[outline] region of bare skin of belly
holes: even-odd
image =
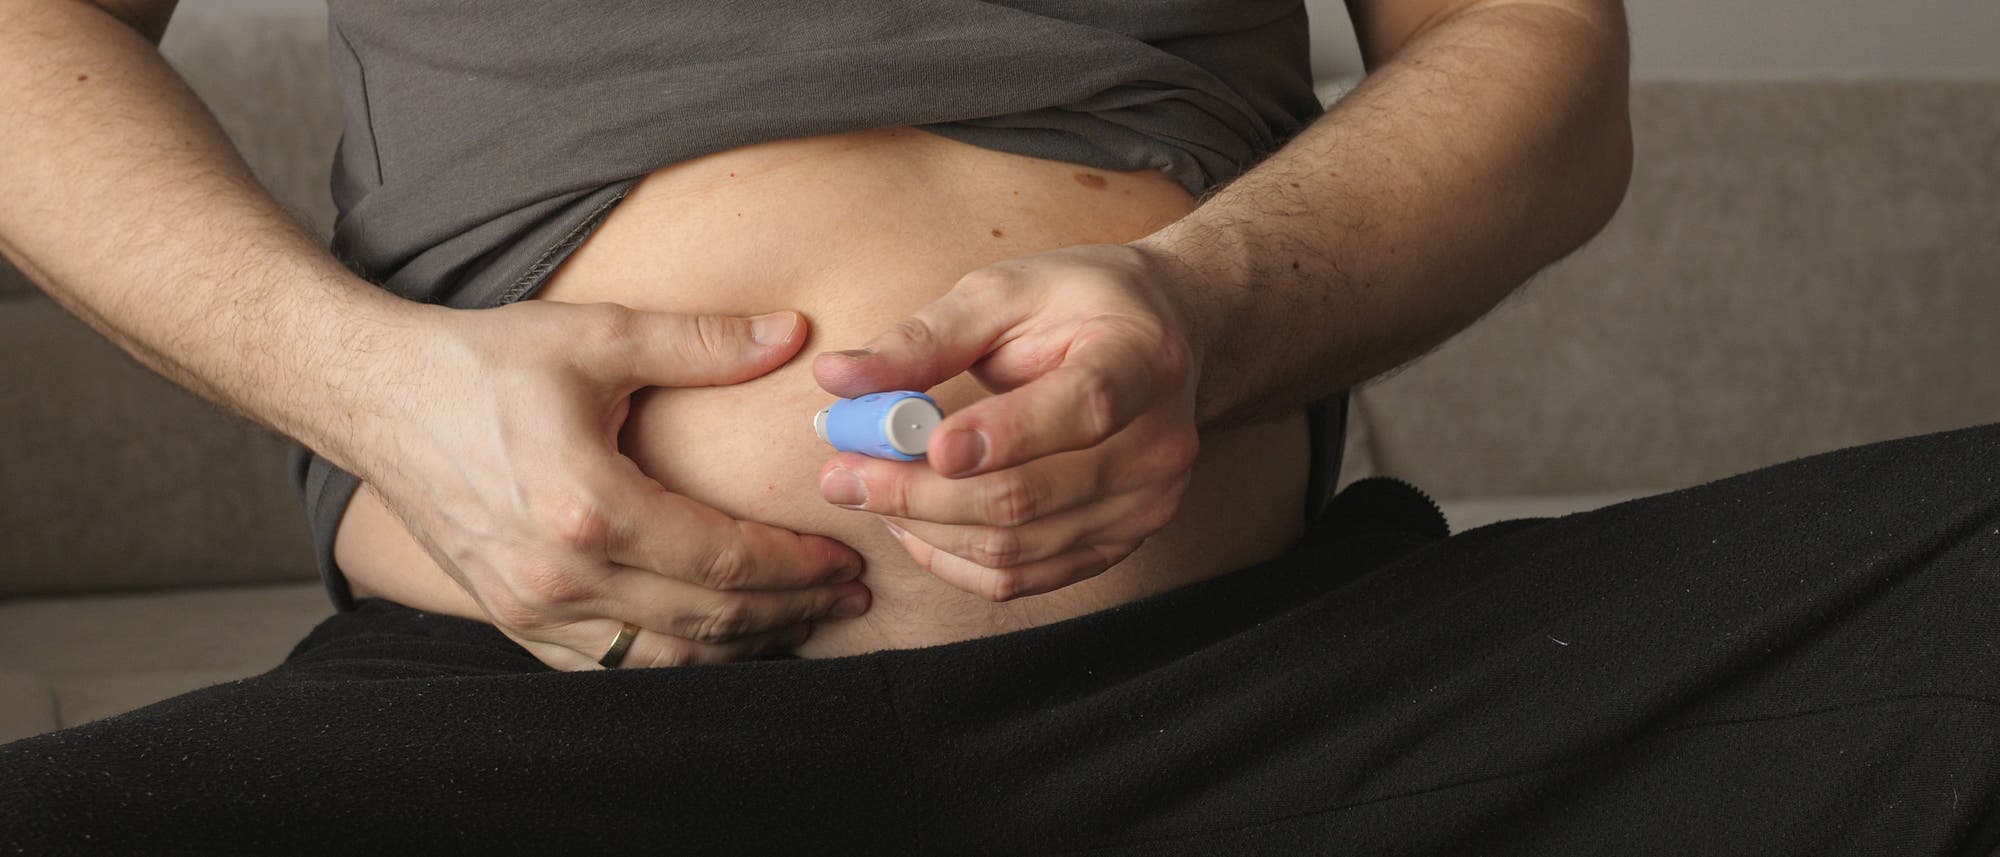
[[[798,655],[820,657],[941,644],[1060,621],[1228,572],[1280,554],[1299,537],[1310,451],[1304,412],[1275,421],[1202,433],[1196,467],[1176,517],[1121,564],[1090,580],[1047,594],[996,603],[949,586],[920,569],[873,514],[825,503],[815,480],[831,450],[811,430],[812,415],[833,400],[811,378],[811,356],[821,350],[855,348],[942,294],[964,273],[1002,259],[1078,244],[1125,242],[1144,236],[1184,215],[1195,204],[1179,185],[1158,171],[1116,173],[986,150],[905,127],[754,145],[670,166],[648,175],[545,285],[537,300],[616,303],[643,310],[747,315],[788,308],[802,312],[812,324],[810,340],[792,361],[763,377],[731,387],[645,390],[636,395],[620,448],[667,488],[735,516],[841,540],[863,555],[874,607],[860,618],[821,621]],[[357,596],[386,598],[418,608],[485,620],[474,603],[365,487],[347,507],[334,551]],[[947,412],[989,395],[966,375],[931,390]]]

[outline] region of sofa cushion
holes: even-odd
[[[1438,501],[1454,534],[1461,533],[1497,522],[1522,518],[1552,518],[1592,510],[1643,497],[1656,492],[1634,491],[1587,492],[1586,493],[1445,499]]]
[[[1533,495],[1683,486],[1824,450],[1991,421],[2000,416],[2000,386],[1988,376],[2000,360],[2000,240],[2000,81],[1863,83],[1654,83],[1635,86],[1633,108],[1637,156],[1633,181],[1621,211],[1596,242],[1547,272],[1463,335],[1398,374],[1362,391],[1380,468],[1443,496]]]
[[[192,584],[311,579],[315,575],[305,520],[285,474],[286,442],[224,413],[152,374],[48,300],[33,298],[0,301],[0,399],[0,577],[0,596],[39,592],[70,592]]]
[[[17,598],[0,604],[0,742],[129,710],[195,688],[260,673],[282,661],[301,638],[333,611],[318,584],[196,589],[115,595]]]
[[[54,691],[41,677],[32,673],[0,668],[0,743],[58,728],[57,703]]]

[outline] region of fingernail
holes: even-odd
[[[753,317],[751,321],[751,337],[758,344],[767,346],[779,344],[786,340],[797,324],[793,313],[781,311]]]
[[[853,594],[839,599],[832,607],[830,614],[836,617],[845,618],[850,618],[858,616],[867,611],[868,603],[868,596],[860,594]]]
[[[866,485],[858,476],[843,468],[836,468],[828,473],[822,480],[821,487],[824,498],[830,503],[849,508],[859,508],[867,502],[868,496]]]
[[[905,538],[906,532],[894,522],[884,519],[883,523],[891,533],[894,536],[900,541]]]
[[[979,430],[959,430],[950,433],[941,445],[945,448],[951,448],[951,439],[962,436],[968,438],[957,445],[967,451],[954,455],[960,463],[945,471],[946,475],[956,475],[976,469],[983,461],[988,451],[987,440]]]
[[[856,349],[840,350],[831,352],[833,355],[850,359],[864,359],[872,356],[876,353],[870,349],[862,348],[864,349]]]

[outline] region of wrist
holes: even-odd
[[[1161,286],[1161,291],[1176,301],[1183,323],[1198,383],[1196,394],[1196,422],[1207,428],[1235,406],[1226,393],[1235,387],[1226,377],[1230,363],[1230,338],[1240,317],[1240,289],[1227,272],[1234,269],[1218,256],[1229,246],[1193,227],[1185,220],[1128,244],[1145,256],[1148,272]]]
[[[274,402],[273,426],[338,466],[365,479],[372,469],[374,440],[385,435],[398,409],[388,397],[407,397],[413,375],[409,368],[421,362],[424,351],[452,310],[448,308],[407,300],[343,271],[343,280],[316,291],[327,299],[302,303],[296,309],[290,376],[304,380]]]

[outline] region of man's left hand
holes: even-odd
[[[1093,577],[1121,561],[1174,517],[1199,448],[1195,406],[1202,354],[1192,336],[1183,286],[1172,281],[1169,262],[1131,245],[1086,245],[1002,261],[965,275],[949,292],[857,350],[821,353],[814,362],[815,378],[829,393],[849,398],[886,390],[926,390],[967,370],[992,395],[947,416],[931,436],[926,461],[900,462],[841,452],[822,467],[821,489],[828,502],[880,514],[921,568],[960,588],[996,601],[1051,591]]]

